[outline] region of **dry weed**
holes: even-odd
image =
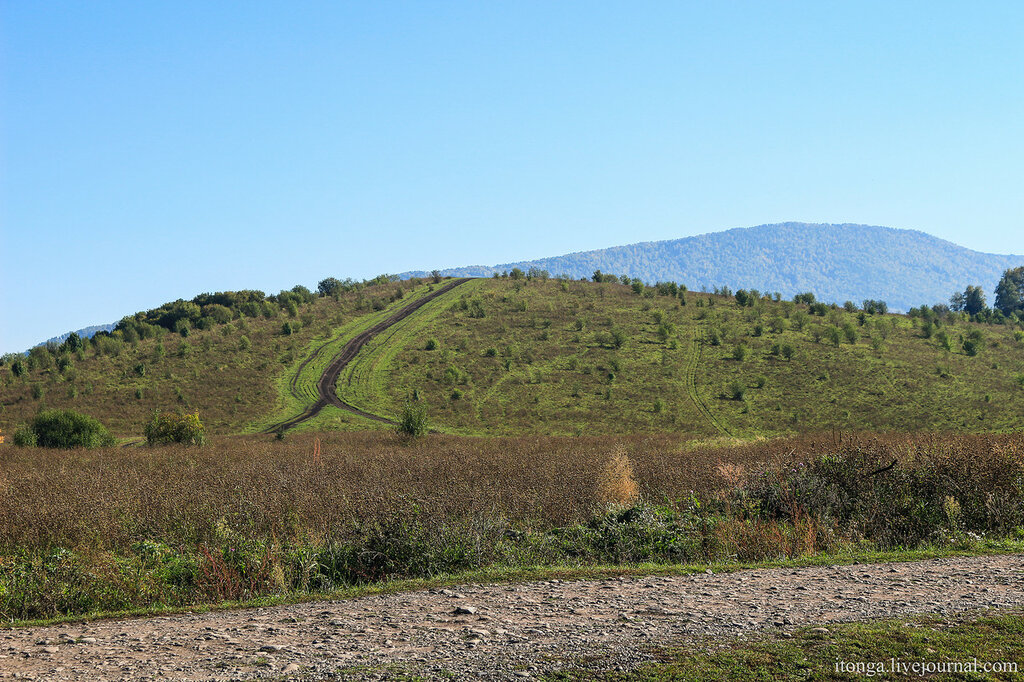
[[[612,454],[601,473],[597,491],[597,498],[602,504],[626,507],[636,502],[640,496],[639,489],[629,457],[623,451],[619,450]]]

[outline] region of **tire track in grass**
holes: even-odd
[[[450,304],[441,297],[437,297],[426,305],[414,316],[395,324],[384,333],[376,336],[353,361],[347,365],[339,377],[336,389],[340,398],[349,404],[371,412],[379,413],[394,409],[393,402],[387,391],[394,368],[395,358],[407,347],[416,336],[430,325]]]
[[[711,412],[704,402],[699,397],[696,384],[696,377],[702,346],[699,334],[699,325],[695,319],[691,331],[691,350],[686,369],[686,387],[689,397],[699,412],[719,433],[729,436],[734,435]]]
[[[411,315],[424,305],[469,280],[469,277],[452,281],[431,293],[402,308],[384,320],[358,334],[347,342],[325,370],[317,383],[317,400],[300,414],[288,419],[271,425],[263,429],[262,433],[282,433],[318,415],[323,408],[329,405],[378,422],[397,424],[393,420],[360,409],[344,401],[337,395],[335,387],[338,377],[347,364],[353,360],[363,346],[377,335]],[[327,344],[324,344],[300,365],[300,369],[317,357]],[[293,382],[291,386],[297,389],[297,385]]]
[[[278,387],[280,406],[273,412],[249,427],[246,432],[263,433],[272,425],[280,425],[284,419],[303,412],[319,399],[316,383],[333,357],[339,353],[347,340],[392,315],[429,292],[414,289],[410,298],[387,306],[382,310],[355,317],[311,340],[304,350],[299,363],[286,371],[286,376],[279,378]]]

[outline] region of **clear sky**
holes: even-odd
[[[867,223],[922,230],[980,251],[1024,253],[1024,2],[980,2],[535,2],[29,2],[0,0],[0,352],[21,350],[48,337],[206,291],[255,287],[270,292],[332,276],[362,278],[385,272],[510,261],[787,220]]]

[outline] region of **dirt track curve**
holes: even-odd
[[[0,679],[71,680],[381,680],[416,675],[425,680],[522,680],[565,669],[629,669],[657,657],[657,647],[718,639],[743,639],[764,630],[785,631],[801,625],[821,625],[827,638],[829,623],[920,614],[956,615],[992,608],[1018,610],[1024,603],[1024,554],[884,564],[761,569],[723,573],[463,586],[304,604],[0,630]]]
[[[424,305],[469,280],[469,278],[461,278],[448,283],[431,293],[409,304],[381,322],[362,332],[349,341],[327,367],[317,384],[318,400],[299,415],[272,425],[264,429],[263,433],[282,433],[315,416],[328,404],[366,418],[385,423],[394,424],[393,420],[364,411],[341,400],[337,395],[335,387],[338,377],[346,365],[357,355],[361,348],[375,336],[393,325],[409,316]],[[296,375],[323,350],[326,345],[319,348],[300,365]],[[291,387],[295,388],[295,378]]]
[[[696,376],[702,350],[702,342],[698,326],[695,321],[691,335],[691,350],[686,369],[686,385],[688,396],[701,416],[720,433],[727,436],[733,435],[725,425],[712,414],[710,410],[700,397],[696,385]]]

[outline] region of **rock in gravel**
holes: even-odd
[[[472,615],[476,614],[478,610],[476,607],[465,605],[460,605],[455,608],[453,612],[456,615]]]
[[[265,644],[267,645],[260,646],[258,650],[262,652],[277,652],[282,650],[285,646],[273,644]]]

